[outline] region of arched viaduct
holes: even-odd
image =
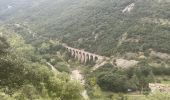
[[[72,56],[77,59],[79,59],[77,60],[83,63],[86,63],[88,61],[94,61],[95,62],[100,60],[100,61],[104,59],[104,56],[102,56],[92,53],[82,50],[81,50],[67,46],[68,45],[63,45],[63,47],[65,47],[68,51],[69,52],[71,53],[71,57]]]

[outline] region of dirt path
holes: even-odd
[[[83,86],[85,85],[85,81],[83,76],[80,71],[81,70],[73,70],[71,74],[71,79],[74,80],[80,81]],[[85,90],[82,92],[82,96],[83,96],[85,100],[89,100],[89,98],[87,94],[87,90]]]
[[[74,70],[70,73],[72,74],[70,75],[72,80],[76,80],[81,82],[80,83],[84,86],[85,85],[85,81],[83,76],[80,71],[81,70]],[[87,94],[87,90],[85,90],[82,92],[82,96],[83,96],[85,100],[89,100],[89,98]],[[46,62],[47,65],[51,67],[51,68],[54,73],[58,73],[58,71],[54,68],[53,64],[52,66],[49,62]]]
[[[92,71],[94,71],[100,67],[107,63],[107,61],[105,61],[99,64],[96,64],[92,69]]]
[[[55,74],[57,72],[58,74],[58,71],[51,63],[47,62],[45,63],[52,68],[51,69]]]

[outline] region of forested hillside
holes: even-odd
[[[78,82],[71,80],[68,74],[66,73],[54,72],[56,71],[51,70],[51,67],[46,63],[48,62],[44,57],[44,55],[40,55],[38,50],[30,44],[25,43],[25,40],[18,34],[6,30],[4,35],[0,37],[0,99],[3,100],[36,100],[34,99],[43,100],[81,100],[81,95],[82,87]]]
[[[169,0],[125,0],[121,1],[115,0],[88,0],[84,1],[78,0],[55,0],[57,1],[49,0],[44,0],[40,2],[36,1],[30,1],[24,9],[15,7],[11,8],[17,11],[14,13],[15,17],[14,18],[13,14],[10,21],[14,21],[17,23],[23,23],[28,25],[32,29],[37,32],[37,35],[42,35],[42,36],[55,39],[58,38],[69,45],[87,50],[108,56],[118,53],[133,52],[146,51],[150,49],[161,52],[170,53],[170,48],[168,44],[170,44],[169,33],[170,22],[169,21],[170,10],[169,7],[170,5]],[[132,3],[134,4],[131,10],[123,12],[124,9]],[[1,15],[5,16],[6,13]],[[26,2],[27,1],[21,1]]]

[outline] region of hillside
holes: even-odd
[[[0,1],[0,97],[4,100],[13,100],[17,99],[22,100],[33,99],[44,100],[93,100],[137,100],[160,100],[169,98],[170,86],[170,0],[6,0],[4,1]],[[74,51],[70,52],[62,45],[65,44],[74,49]],[[103,58],[101,59],[97,59],[97,55]],[[156,90],[161,91],[161,92],[154,91]],[[81,62],[77,59],[82,60]]]
[[[53,39],[57,38],[71,46],[84,49],[89,51],[108,56],[118,53],[146,51],[152,49],[159,52],[170,53],[170,41],[169,37],[170,37],[169,31],[170,25],[169,17],[170,13],[170,8],[169,10],[170,2],[167,0],[131,0],[118,1],[116,0],[104,0],[106,1],[98,0],[88,0],[84,1],[68,0],[64,0],[50,1],[44,0],[41,2],[32,1],[32,5],[27,4],[28,7],[17,9],[15,14],[12,16],[10,21],[17,23],[25,24],[33,30],[39,35]],[[131,4],[135,4],[128,12],[127,8]]]

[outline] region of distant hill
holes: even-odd
[[[0,18],[2,22],[14,23],[18,23],[26,25],[35,32],[39,35],[49,39],[59,39],[63,42],[73,47],[80,48],[103,55],[110,56],[116,54],[123,54],[127,52],[147,52],[151,49],[160,52],[166,53],[170,53],[170,0],[40,0],[30,0],[32,1],[25,0],[20,2],[20,4],[14,1],[14,4],[8,4],[8,0],[6,1],[0,1],[0,5],[4,5],[0,9]],[[4,7],[10,11],[4,10]]]

